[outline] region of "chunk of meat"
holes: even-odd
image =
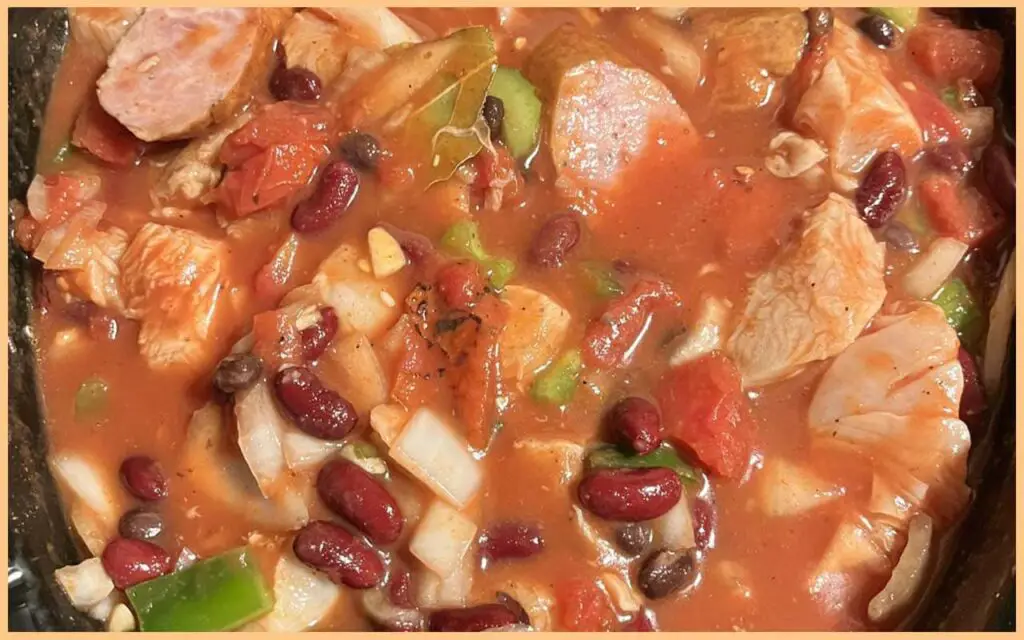
[[[247,111],[235,118],[218,126],[201,137],[195,139],[179,152],[163,171],[159,180],[153,191],[155,198],[162,202],[195,203],[216,186],[221,179],[223,167],[219,157],[222,147],[229,136],[247,123],[252,118],[252,111]]]
[[[118,42],[143,12],[144,8],[130,7],[73,7],[68,9],[69,24],[73,38],[94,56],[104,59],[111,54]]]
[[[657,280],[641,279],[627,293],[612,301],[602,315],[588,323],[583,340],[583,361],[590,366],[607,369],[624,366],[629,362],[639,342],[647,330],[651,315],[655,310],[679,304],[679,297],[668,284]]]
[[[501,367],[505,378],[514,378],[520,383],[528,383],[539,369],[546,365],[558,354],[568,329],[571,317],[568,311],[547,295],[527,287],[511,285],[503,290],[503,299],[508,308],[508,320],[502,332],[500,340]]]
[[[282,36],[288,67],[301,67],[315,72],[326,86],[331,84],[340,74],[344,67],[349,51],[355,47],[372,50],[382,50],[399,44],[420,42],[419,35],[388,9],[383,7],[336,7],[332,8],[310,8],[299,12],[289,21]]]
[[[153,8],[142,14],[121,39],[110,56],[107,69],[97,82],[98,96],[103,108],[141,139],[147,141],[182,139],[194,136],[212,124],[226,120],[251,97],[254,87],[263,82],[271,59],[271,49],[279,9],[183,8]]]
[[[693,451],[704,465],[713,472],[728,478],[739,478],[746,472],[754,446],[756,434],[748,400],[742,391],[740,374],[734,363],[718,351],[670,370],[658,385],[657,396],[667,434],[674,442]]]
[[[659,137],[668,140],[684,140],[687,145],[697,143],[689,118],[664,85],[646,71],[638,68],[608,44],[590,32],[573,25],[565,25],[555,30],[536,47],[526,64],[525,74],[538,89],[547,106],[549,145],[558,176],[558,186],[568,196],[590,202],[595,194],[612,190],[620,183],[620,175],[625,166],[651,149]]]
[[[87,241],[91,246],[90,256],[86,259],[82,267],[69,273],[67,279],[71,292],[81,299],[90,301],[100,307],[122,312],[124,304],[121,293],[119,261],[128,247],[128,234],[116,227],[109,227],[105,230],[92,232],[87,237]]]
[[[250,120],[226,138],[219,152],[219,159],[228,167],[228,171],[218,189],[217,198],[229,215],[238,218],[271,208],[289,208],[313,179],[320,166],[329,156],[333,117],[327,109],[318,105],[308,105],[287,101],[270,104],[258,110]]]
[[[869,229],[858,215],[852,202],[832,193],[824,202],[807,213],[798,236],[787,246],[769,269],[752,282],[741,318],[726,346],[726,353],[738,364],[746,387],[763,385],[796,374],[804,365],[837,355],[856,338],[880,307],[886,295],[884,276],[884,244],[876,242]]]
[[[800,98],[793,117],[798,132],[823,140],[828,149],[832,176],[838,190],[850,193],[859,185],[859,177],[877,154],[888,149],[896,149],[903,157],[913,157],[922,147],[922,130],[901,94],[887,78],[887,62],[880,52],[870,50],[865,38],[839,20],[836,20],[823,67]]]
[[[138,337],[140,351],[151,367],[160,368],[182,365],[198,368],[208,363],[212,355],[209,345],[224,283],[229,249],[223,241],[208,238],[196,232],[148,222],[138,231],[121,260],[123,290],[126,316],[140,321],[141,326]]]
[[[908,33],[906,46],[911,59],[932,79],[945,86],[955,85],[958,81],[967,80],[982,88],[991,87],[998,75],[1004,47],[1000,37],[995,31],[958,28],[948,22],[936,22],[917,26]]]
[[[70,142],[75,146],[85,150],[106,163],[120,167],[134,165],[144,150],[144,144],[104,110],[94,98],[88,98],[76,118]]]
[[[814,446],[836,448],[864,458],[873,471],[872,493],[862,513],[850,514],[836,533],[814,575],[811,591],[840,603],[851,597],[853,580],[883,576],[892,569],[895,539],[904,535],[911,517],[922,511],[946,527],[956,520],[968,503],[970,492],[965,482],[970,439],[968,428],[957,416],[963,385],[963,374],[958,359],[959,344],[955,331],[947,324],[942,310],[931,303],[896,303],[876,319],[872,328],[838,356],[823,376],[812,400],[808,415]]]
[[[797,8],[752,10],[716,9],[693,10],[689,15],[694,33],[708,43],[710,74],[713,80],[711,100],[716,109],[732,112],[754,109],[769,104],[777,94],[777,84],[795,71],[808,39],[807,19]]]

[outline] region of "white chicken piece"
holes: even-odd
[[[101,473],[96,462],[74,452],[61,452],[51,457],[50,464],[54,477],[61,482],[68,498],[70,519],[77,533],[92,554],[99,556],[111,538],[116,535],[118,519],[123,511],[122,493],[114,483],[108,480],[108,474]]]
[[[120,274],[119,261],[128,247],[128,237],[126,232],[116,227],[110,227],[104,231],[95,231],[87,236],[92,246],[91,254],[81,269],[68,273],[68,281],[73,292],[101,307],[123,312],[123,302],[120,289]]]
[[[891,569],[897,539],[904,535],[910,518],[923,511],[939,524],[949,525],[962,513],[970,494],[965,482],[970,435],[966,425],[957,418],[964,378],[957,357],[959,345],[955,331],[947,324],[942,310],[930,303],[899,303],[883,311],[870,330],[841,354],[824,374],[809,409],[809,421],[815,446],[841,447],[870,461],[873,471],[872,492],[863,514],[850,514],[843,522],[812,578],[811,590],[836,604],[844,598],[844,587],[862,575],[879,576]]]
[[[147,222],[139,231],[121,259],[123,293],[125,300],[125,315],[142,323],[137,342],[141,353],[152,368],[165,368],[177,365],[202,366],[213,356],[207,348],[225,281],[226,261],[230,250],[223,241],[208,238],[194,231]]]
[[[807,364],[835,356],[853,342],[881,306],[886,294],[884,278],[884,244],[877,242],[848,199],[832,193],[824,202],[807,213],[798,237],[784,250],[769,270],[758,277],[751,284],[742,316],[726,346],[727,352],[740,369],[746,387],[764,385],[796,374]]]
[[[403,43],[416,43],[421,41],[418,34],[386,7],[353,7],[309,8],[295,14],[287,24],[282,39],[288,66],[305,68],[316,73],[325,86],[331,84],[340,74],[345,64],[349,51],[354,47],[371,50],[381,50]]]
[[[331,305],[338,315],[341,325],[345,330],[358,332],[372,339],[380,335],[397,321],[400,310],[393,304],[396,296],[383,281],[377,279],[371,274],[368,260],[360,257],[359,253],[352,245],[341,245],[321,263],[312,283],[315,290],[322,300]],[[365,270],[358,265],[365,262]]]
[[[250,120],[253,114],[251,110],[243,113],[231,120],[214,128],[200,137],[195,139],[179,152],[163,171],[159,183],[153,188],[153,195],[156,200],[162,202],[197,203],[207,193],[215,187],[221,179],[223,167],[219,159],[219,154],[227,138]]]
[[[508,320],[499,339],[499,353],[501,361],[501,371],[509,378],[514,378],[522,385],[528,384],[537,371],[549,363],[561,349],[571,317],[567,310],[545,294],[525,286],[509,285],[503,291],[503,300],[509,307]]]
[[[769,457],[764,463],[762,470],[756,477],[759,490],[759,506],[765,514],[775,517],[784,517],[798,515],[814,509],[838,498],[844,494],[844,489],[831,484],[806,465],[777,457]]]
[[[912,157],[923,147],[922,131],[910,109],[897,90],[886,78],[885,59],[879,52],[870,49],[866,39],[837,18],[829,48],[829,58],[821,72],[801,97],[794,115],[794,122],[798,130],[807,135],[823,140],[829,152],[832,177],[838,190],[847,194],[857,188],[861,174],[877,154],[890,148],[898,150],[903,157]]]

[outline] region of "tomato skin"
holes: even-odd
[[[733,479],[741,477],[747,469],[754,447],[756,434],[748,400],[742,390],[740,373],[734,363],[720,352],[713,352],[696,360],[670,370],[661,380],[656,394],[662,413],[664,425],[669,438],[676,444],[692,450],[704,466],[714,473]]]
[[[572,578],[559,584],[557,590],[557,600],[560,610],[560,620],[564,630],[591,632],[610,631],[617,621],[607,594],[593,581],[583,578]]]
[[[218,191],[220,201],[231,217],[238,218],[275,206],[285,206],[310,183],[319,167],[329,157],[332,122],[330,112],[323,107],[284,101],[265,106],[247,123],[228,137],[220,152],[220,159],[229,169]]]
[[[643,333],[649,315],[656,309],[678,304],[679,298],[668,284],[660,281],[645,279],[638,282],[625,294],[613,300],[602,315],[589,323],[584,336],[583,357],[586,365],[601,369],[620,367],[628,364],[630,350]]]
[[[1000,220],[996,218],[992,210],[980,195],[972,191],[964,191],[954,180],[947,176],[940,175],[927,177],[919,186],[919,196],[928,214],[933,227],[940,235],[953,237],[971,246],[975,246],[981,242],[1000,226]]]
[[[1003,49],[1001,38],[994,32],[986,30],[971,30],[954,27],[946,22],[915,27],[908,34],[906,46],[911,57],[927,76],[945,85],[953,85],[959,80],[970,80],[980,87],[990,87],[998,76]]]
[[[464,358],[455,357],[451,373],[455,414],[466,428],[466,438],[472,448],[482,450],[487,448],[496,430],[499,414],[497,399],[501,392],[501,378],[498,346],[501,333],[507,321],[507,306],[493,295],[484,296],[477,302],[473,313],[481,322],[462,322],[453,338],[456,344],[464,344]]]

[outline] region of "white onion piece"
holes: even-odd
[[[115,492],[103,479],[105,474],[101,474],[94,464],[77,454],[59,454],[52,459],[51,465],[56,475],[73,495],[78,500],[85,506],[105,518],[116,518],[119,510]]]
[[[659,546],[675,551],[691,549],[696,547],[694,528],[689,502],[684,491],[677,503],[667,512],[653,521],[652,525],[659,542]]]
[[[408,412],[398,404],[382,404],[373,408],[370,412],[369,420],[371,428],[380,438],[386,446],[391,447],[400,434],[408,419]]]
[[[920,299],[928,299],[937,291],[953,272],[969,248],[966,244],[950,237],[941,237],[934,240],[917,259],[904,275],[903,284],[904,290],[909,296]]]
[[[729,311],[725,304],[716,297],[705,297],[701,303],[701,310],[698,318],[693,327],[670,345],[669,365],[674,367],[696,359],[701,356],[719,348],[724,336],[724,327]]]
[[[367,589],[361,592],[361,598],[364,611],[375,622],[388,630],[415,631],[423,631],[426,623],[424,614],[416,609],[406,609],[400,608],[393,604],[383,588]]]
[[[291,553],[285,552],[278,561],[274,573],[274,606],[270,613],[252,624],[248,630],[260,630],[274,632],[299,632],[311,628],[326,616],[334,606],[341,594],[341,588],[329,580],[326,575],[310,569],[293,557]]]
[[[477,525],[472,521],[443,501],[435,500],[424,514],[409,543],[409,551],[430,569],[442,577],[447,577],[458,570],[476,538]]]
[[[392,459],[415,477],[424,483],[439,496],[461,509],[478,493],[482,480],[483,473],[480,463],[472,456],[466,443],[441,417],[428,408],[420,408],[411,417],[389,452]]]
[[[988,333],[986,339],[982,369],[982,382],[987,392],[993,395],[998,393],[1005,363],[1010,334],[1015,314],[1015,249],[1006,264],[990,313]]]
[[[527,625],[517,623],[496,628],[487,630],[490,632],[531,632],[538,631],[534,627]]]
[[[619,612],[632,613],[639,612],[643,607],[643,601],[641,595],[633,588],[617,573],[607,572],[602,575],[600,580],[615,606]]]
[[[106,622],[106,627],[107,631],[117,633],[134,631],[137,625],[135,617],[131,609],[124,603],[118,602],[114,606]]]
[[[369,340],[362,334],[354,333],[335,340],[320,359],[321,374],[326,383],[337,382],[339,386],[338,391],[351,402],[359,413],[364,415],[373,408],[387,401],[389,392],[388,378]]]
[[[498,590],[509,595],[521,606],[528,616],[533,630],[540,631],[552,631],[552,612],[555,605],[555,599],[549,591],[536,583],[527,583],[517,580],[513,580],[503,584]]]
[[[472,589],[474,564],[468,555],[457,570],[446,577],[442,577],[430,570],[423,571],[416,577],[417,591],[417,604],[424,608],[461,607],[466,605]]]
[[[284,471],[286,466],[281,441],[282,434],[290,429],[275,405],[269,383],[265,380],[261,380],[252,387],[235,394],[234,410],[237,424],[239,449],[265,497],[272,495],[272,490]]]
[[[103,567],[101,559],[97,557],[92,557],[76,565],[65,566],[55,571],[55,580],[67,596],[72,606],[81,611],[87,611],[96,606],[114,591],[114,584]]]
[[[818,476],[805,466],[780,458],[770,457],[765,460],[761,473],[758,474],[760,507],[765,514],[774,517],[784,517],[798,515],[827,503],[843,495],[844,490],[829,483]]]
[[[922,587],[929,565],[933,528],[932,520],[927,514],[919,513],[910,519],[907,543],[886,585],[870,602],[868,609],[869,618],[874,622],[880,622],[903,610],[912,603]]]
[[[285,461],[290,469],[300,469],[319,464],[324,461],[343,446],[341,442],[321,440],[300,431],[292,429],[282,435],[282,447]]]

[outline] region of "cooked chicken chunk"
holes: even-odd
[[[154,196],[161,201],[173,201],[183,203],[191,203],[199,201],[201,197],[214,188],[221,179],[223,166],[219,158],[220,151],[226,139],[250,120],[253,114],[249,111],[219,126],[203,136],[194,140],[178,153],[163,171],[160,181],[153,190]]]
[[[152,367],[161,368],[180,364],[199,366],[207,362],[212,355],[207,348],[224,284],[228,249],[222,241],[211,239],[193,231],[148,222],[135,236],[121,260],[122,280],[126,315],[141,322],[138,339],[140,351]]]
[[[727,344],[727,352],[742,372],[745,386],[763,385],[796,374],[805,364],[835,356],[853,342],[880,307],[886,295],[884,279],[884,245],[877,243],[849,200],[833,194],[821,204],[808,212],[798,236],[783,251],[769,270],[756,278],[750,286],[743,314]]]

